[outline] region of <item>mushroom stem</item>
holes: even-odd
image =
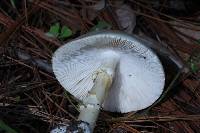
[[[100,72],[97,76],[95,83],[92,89],[88,95],[85,101],[84,100],[84,105],[80,106],[80,113],[78,119],[85,122],[89,123],[89,125],[92,132],[93,130],[100,111],[101,105],[103,103],[104,99],[105,98],[107,94],[109,89],[112,82],[112,77],[106,73],[104,72]]]
[[[116,66],[119,60],[119,57],[115,54],[112,55],[114,56],[110,56],[110,58],[105,59],[101,68],[97,73],[97,75],[94,82],[95,82],[93,87],[83,102],[84,102],[84,105],[80,106],[80,113],[78,119],[79,120],[89,123],[89,125],[92,132],[93,130],[100,111],[101,105],[103,104],[104,100],[108,93],[112,83],[115,71]]]

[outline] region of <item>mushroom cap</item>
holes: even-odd
[[[141,43],[138,37],[129,35],[124,33],[112,31],[105,31],[103,32],[89,33],[74,40],[62,46],[56,50],[53,56],[52,63],[54,73],[57,79],[64,88],[70,93],[78,99],[83,101],[94,84],[95,76],[98,69],[101,68],[103,62],[112,55],[112,52],[119,57],[119,61],[116,67],[115,74],[112,85],[108,94],[102,106],[104,110],[114,112],[119,112],[124,113],[132,111],[137,111],[145,108],[151,105],[159,98],[162,93],[164,87],[165,81],[165,76],[164,72],[163,67],[158,57],[152,50]]]

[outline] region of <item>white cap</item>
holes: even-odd
[[[85,35],[62,46],[54,53],[52,61],[54,74],[62,86],[79,100],[84,100],[84,99],[93,86],[97,71],[107,64],[109,64],[106,59],[111,58],[119,60],[115,70],[115,74],[113,79],[113,83],[109,93],[103,105],[103,109],[108,111],[125,113],[127,112],[140,110],[145,108],[151,105],[159,98],[162,93],[164,87],[165,81],[165,76],[163,68],[161,63],[158,57],[151,49],[147,47],[143,44],[136,38],[132,36],[125,34],[117,32],[113,32],[101,32]]]

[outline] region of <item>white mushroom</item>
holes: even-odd
[[[153,104],[160,96],[163,90],[165,82],[165,74],[160,60],[154,52],[143,44],[136,38],[132,36],[118,32],[106,31],[108,32],[101,32],[89,34],[67,43],[59,48],[55,53],[52,60],[53,64],[53,70],[56,77],[62,86],[69,92],[78,99],[82,101],[84,105],[80,107],[81,111],[78,119],[88,122],[93,130],[98,115],[100,107],[108,111],[126,113],[132,111],[137,111],[145,108]]]

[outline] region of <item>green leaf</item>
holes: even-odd
[[[16,1],[14,0],[10,0],[10,2],[13,8],[16,8],[16,4],[15,6]]]
[[[61,32],[59,36],[60,39],[64,39],[71,36],[72,34],[71,28],[70,30],[67,26],[63,26],[61,30]]]
[[[112,27],[112,25],[104,21],[98,21],[97,25],[96,25],[90,29],[92,30],[90,31],[98,31],[104,29],[111,29]]]
[[[196,42],[199,46],[200,44],[200,40],[199,38]]]
[[[195,73],[199,70],[198,67],[195,63],[191,63],[190,66],[192,72]]]
[[[5,123],[1,120],[0,121],[0,131],[2,131],[2,130],[6,132],[4,133],[17,133],[15,130],[10,127]]]
[[[19,102],[21,98],[22,97],[18,96],[16,98],[15,96],[15,101],[18,102]]]
[[[46,35],[50,37],[58,37],[60,28],[60,25],[61,24],[57,23],[51,26],[49,31]]]
[[[71,36],[73,34],[71,30],[71,28],[70,30],[67,26],[63,26],[60,32],[60,28],[61,28],[59,23],[55,23],[57,24],[52,25],[50,28],[49,32],[46,33],[47,36],[57,38],[57,37],[61,39],[64,39]]]

